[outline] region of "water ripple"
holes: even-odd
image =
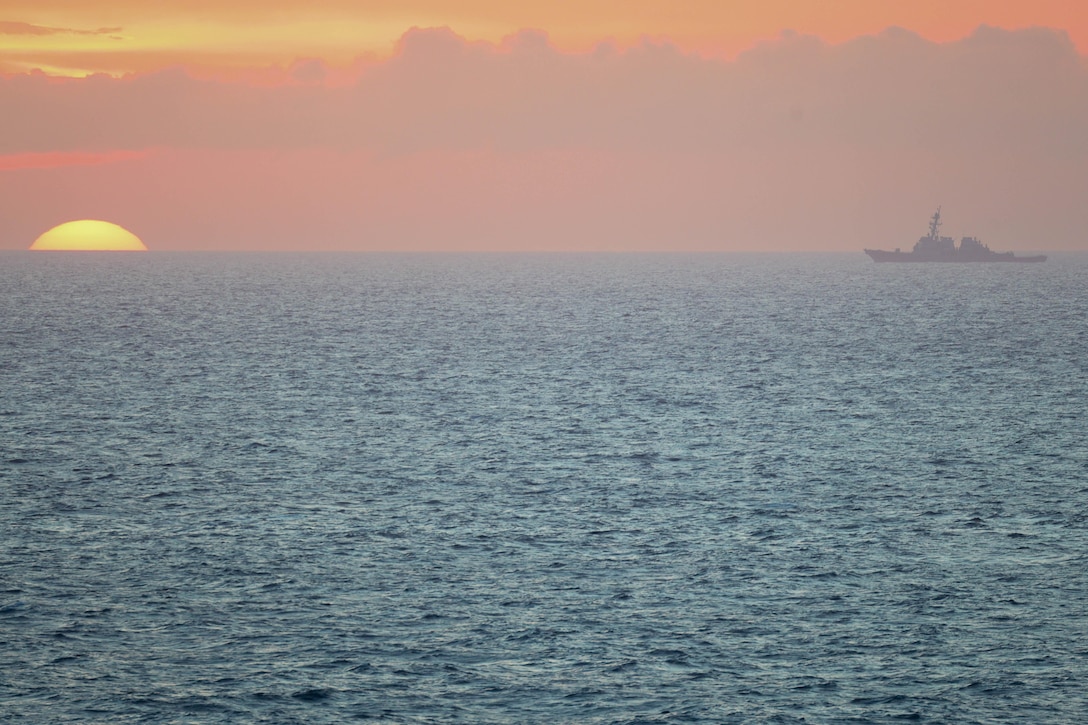
[[[1076,722],[1086,711],[1088,454],[1085,260],[1076,256],[1052,264],[897,268],[848,257],[142,255],[140,259],[9,254],[0,270],[0,703],[7,719],[55,722],[576,722],[580,723],[883,722]]]

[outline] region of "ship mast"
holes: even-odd
[[[929,231],[929,238],[934,239],[938,239],[938,232],[941,225],[940,216],[941,208],[939,205],[937,210],[931,219]]]

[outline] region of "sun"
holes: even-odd
[[[137,236],[120,226],[109,222],[94,220],[79,220],[61,224],[50,229],[37,238],[29,250],[108,251],[147,251],[147,247]]]

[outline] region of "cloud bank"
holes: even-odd
[[[469,42],[445,29],[411,30],[388,61],[363,65],[349,83],[332,83],[321,61],[302,61],[286,72],[287,82],[272,88],[194,79],[180,69],[120,78],[53,79],[38,73],[0,79],[0,107],[18,111],[0,115],[0,154],[101,153],[155,149],[191,174],[221,158],[270,158],[269,153],[290,155],[283,169],[265,168],[288,187],[302,178],[318,190],[317,229],[376,225],[373,215],[361,220],[343,196],[343,187],[387,197],[375,214],[436,220],[409,235],[417,241],[445,233],[492,249],[523,230],[522,220],[544,217],[534,202],[549,198],[553,211],[565,209],[569,224],[548,223],[548,234],[568,241],[549,245],[536,236],[532,248],[850,248],[878,243],[865,230],[910,225],[914,237],[935,203],[960,204],[966,232],[1017,237],[1016,249],[1069,247],[1074,228],[1088,221],[1070,189],[1088,190],[1088,66],[1063,33],[1044,29],[1012,31],[983,27],[961,41],[939,44],[898,28],[836,46],[789,33],[729,61],[703,59],[653,42],[622,52],[604,44],[588,54],[559,53],[540,32],[524,31],[497,44]],[[495,194],[507,199],[490,228],[471,225],[463,210],[485,215]],[[385,218],[381,237],[396,249],[396,223]],[[413,179],[395,195],[378,189],[397,177]],[[564,185],[601,202],[584,206],[564,193]],[[441,202],[443,183],[458,186],[453,206]],[[601,241],[611,225],[630,242]],[[578,229],[593,229],[593,242],[576,240]],[[126,167],[131,179],[151,167]],[[896,239],[892,246],[908,246],[914,239]],[[206,168],[211,187],[217,172]]]
[[[111,35],[121,32],[122,28],[118,27],[105,27],[92,30],[43,26],[17,21],[0,21],[0,35],[20,35],[43,36],[65,34],[89,36],[106,35]]]

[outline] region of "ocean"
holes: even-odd
[[[1077,723],[1088,710],[1088,255],[1056,255],[1039,265],[875,265],[863,255],[597,255],[143,254],[0,253],[0,721],[44,723],[878,723]]]

